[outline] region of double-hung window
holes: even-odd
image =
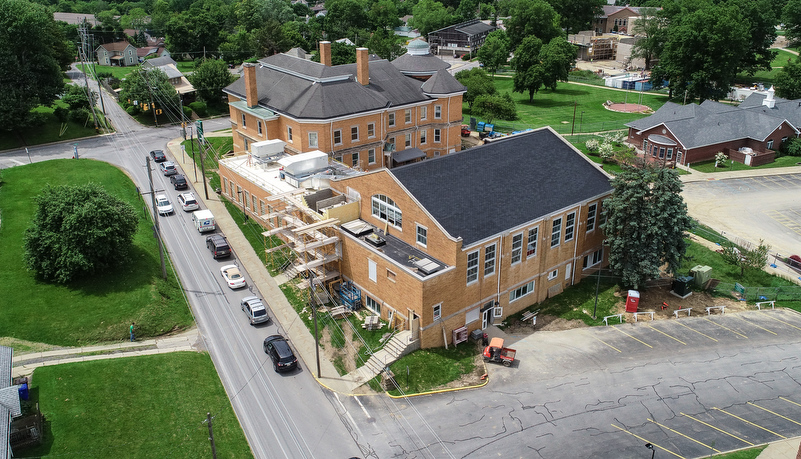
[[[560,244],[561,234],[562,222],[562,218],[560,217],[553,220],[552,234],[551,245],[552,248],[557,246]]]
[[[406,124],[410,124],[412,122],[411,109],[406,109],[404,113],[404,120]]]
[[[309,143],[309,147],[312,148],[318,148],[318,133],[316,132],[309,132],[308,135]]]
[[[435,105],[434,116],[435,119],[440,119],[441,117],[441,105]]]
[[[421,115],[420,119],[422,120],[426,120],[427,118],[427,107],[423,106],[424,107],[420,107],[420,111]]]
[[[389,113],[388,116],[388,126],[390,127],[394,127],[395,125],[395,113]]]
[[[484,277],[494,274],[495,270],[496,250],[496,245],[492,244],[485,248],[484,265]]]
[[[369,123],[367,126],[367,134],[368,138],[372,138],[375,137],[375,124],[373,123]]]
[[[567,242],[572,240],[574,236],[575,222],[575,218],[576,214],[574,212],[567,215],[566,219],[565,230],[565,236],[564,241]]]
[[[418,224],[416,226],[416,242],[421,245],[426,246],[427,244],[427,228]]]
[[[342,135],[341,130],[335,130],[333,133],[333,140],[335,145],[341,145],[342,143]]]
[[[358,126],[355,126],[351,127],[351,140],[354,141],[358,141],[359,139],[359,130]]]
[[[287,127],[287,141],[290,143],[294,142],[293,141],[293,132],[291,127]]]
[[[594,203],[588,206],[588,210],[586,226],[586,231],[588,232],[594,230],[596,218],[597,210],[597,203]]]
[[[439,129],[434,129],[434,142],[436,143],[440,143],[441,141],[441,130]]]
[[[467,254],[467,284],[470,284],[478,279],[478,271],[479,255],[479,251],[475,251]]]
[[[522,241],[523,235],[520,233],[513,236],[512,239],[511,264],[513,265],[520,262],[522,258]]]
[[[527,252],[527,258],[536,256],[537,247],[538,231],[538,227],[529,229],[528,233]]]

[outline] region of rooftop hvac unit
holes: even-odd
[[[422,259],[414,262],[415,267],[423,273],[427,275],[436,271],[441,267],[437,263],[427,258]]]
[[[256,157],[264,159],[264,158],[273,157],[282,154],[284,151],[285,142],[279,139],[274,139],[252,143],[250,146],[251,154]]]

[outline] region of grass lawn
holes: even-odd
[[[629,92],[591,86],[560,82],[555,91],[547,89],[539,91],[534,97],[533,102],[529,102],[528,93],[513,93],[513,78],[496,77],[494,81],[499,93],[509,92],[516,104],[519,119],[515,121],[495,120],[496,130],[507,132],[528,128],[550,126],[561,134],[568,134],[572,131],[576,133],[599,132],[624,128],[625,123],[648,116],[641,114],[629,114],[613,112],[606,109],[603,104],[608,100],[618,103],[626,102],[637,103],[641,93],[633,91]],[[641,102],[654,110],[661,107],[668,99],[666,95],[643,93]],[[466,103],[463,105],[464,119],[469,121],[470,112]]]
[[[211,457],[208,427],[203,422],[208,411],[213,415],[213,430],[217,457],[226,458],[252,457],[248,444],[209,356],[205,353],[182,352],[159,355],[132,357],[41,367],[34,371],[31,392],[46,418],[44,445],[23,451],[14,457],[70,457],[93,458],[123,457],[132,458],[174,457],[192,458]]]
[[[707,456],[711,459],[756,459],[760,454],[767,446],[761,446],[729,453],[725,453],[717,455],[711,456]]]
[[[471,343],[464,343],[458,346],[449,346],[449,349],[441,348],[424,349],[418,350],[401,358],[390,366],[391,370],[394,374],[397,383],[405,394],[412,394],[426,392],[460,378],[463,375],[472,372],[475,367],[474,359],[478,352],[477,347]],[[388,392],[393,395],[401,395],[401,391],[393,390]]]
[[[761,82],[766,84],[773,83],[780,69],[787,64],[788,59],[795,60],[797,56],[785,50],[778,49],[777,55],[771,63],[772,71],[767,71],[763,70],[755,72],[754,76],[749,76],[745,74],[738,74],[735,80],[738,83],[751,84],[757,82]]]
[[[137,66],[119,67],[121,66],[110,66],[94,65],[95,71],[97,73],[111,73],[114,78],[120,79],[124,79],[132,72],[137,69]],[[85,73],[83,64],[78,64],[77,68]],[[88,74],[89,78],[92,76],[91,70]]]
[[[87,159],[59,159],[2,170],[0,193],[0,214],[2,218],[0,229],[0,293],[4,304],[0,311],[0,335],[36,342],[67,346],[73,346],[127,339],[128,327],[133,320],[137,323],[137,337],[146,338],[186,328],[194,323],[181,288],[169,264],[167,280],[162,280],[157,243],[154,238],[150,216],[130,179],[120,170],[106,163]],[[95,277],[74,282],[68,285],[53,284],[37,280],[33,272],[27,270],[23,261],[23,236],[36,211],[33,199],[45,185],[82,184],[90,181],[103,185],[108,192],[132,204],[135,209],[140,209],[139,228],[134,240],[129,262],[113,271],[100,273]]]
[[[15,149],[53,142],[82,138],[96,135],[93,122],[83,123],[69,121],[62,123],[55,118],[53,108],[41,106],[33,110],[34,112],[43,113],[45,122],[41,125],[12,131],[0,130],[0,150]],[[66,107],[64,103],[59,100],[54,105]]]
[[[177,61],[176,66],[179,71],[184,74],[193,72],[195,69],[195,65],[194,61]]]
[[[733,162],[730,160],[726,161],[726,167],[715,167],[715,161],[713,160],[691,164],[692,169],[706,173],[725,172],[743,170],[766,169],[784,167],[789,167],[801,165],[801,157],[787,156],[783,156],[778,158],[772,163],[754,167],[737,162]]]

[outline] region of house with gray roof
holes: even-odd
[[[426,37],[433,53],[438,55],[449,54],[456,58],[466,54],[475,53],[485,41],[487,35],[497,28],[478,19],[474,19],[468,21],[446,27],[429,33]]]
[[[112,43],[102,44],[96,48],[97,61],[99,65],[112,66],[134,66],[138,64],[137,48],[126,41]]]
[[[142,63],[142,69],[157,69],[165,73],[170,83],[181,96],[184,97],[189,94],[193,94],[195,89],[185,76],[177,68],[177,63],[168,55],[160,57],[147,59]]]
[[[550,128],[541,128],[446,156],[391,169],[382,169],[330,181],[334,193],[357,198],[358,214],[351,212],[350,220],[340,215],[342,249],[341,276],[361,291],[363,303],[376,314],[399,321],[419,339],[422,347],[436,347],[453,343],[457,336],[488,326],[562,291],[595,272],[605,262],[600,224],[602,202],[612,191],[609,176]],[[373,245],[377,237],[383,244]]]
[[[751,165],[757,165],[774,161],[774,151],[790,138],[798,136],[801,119],[801,102],[774,98],[772,87],[767,96],[754,93],[740,105],[736,106],[707,100],[700,104],[682,105],[668,102],[650,116],[625,124],[629,129],[628,142],[636,147],[647,159],[670,163],[674,162],[685,166],[698,162],[714,160],[716,153],[723,152],[736,161]]]

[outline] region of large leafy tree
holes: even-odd
[[[499,67],[508,61],[510,49],[509,44],[509,40],[506,34],[503,30],[495,30],[486,37],[485,41],[478,51],[478,61],[484,65],[486,69],[494,75],[496,71]]]
[[[491,124],[495,119],[512,120],[517,119],[516,107],[514,101],[509,93],[502,94],[489,94],[478,96],[475,101],[474,106],[474,111],[475,115],[485,118]]]
[[[37,212],[30,227],[26,230],[24,238],[25,260],[29,268],[33,270],[44,280],[63,283],[119,265],[125,261],[138,225],[137,211],[129,204],[107,193],[100,185],[91,183],[86,185],[53,187],[46,185],[41,195],[36,197]]]
[[[785,29],[785,37],[793,44],[795,44],[801,40],[801,0],[788,0],[783,9],[781,18]]]
[[[366,0],[327,0],[325,4],[327,11],[325,18],[326,31],[331,39],[338,39],[346,37],[355,38],[356,32],[369,30],[370,22],[367,12],[368,7]]]
[[[561,25],[565,30],[567,34],[576,33],[583,30],[590,30],[593,22],[596,16],[600,16],[602,12],[602,6],[606,4],[606,0],[549,0],[549,2],[561,17]]]
[[[398,41],[396,36],[391,30],[384,28],[380,28],[375,30],[367,42],[366,47],[373,53],[384,59],[393,60],[406,52],[405,51]]]
[[[609,268],[622,277],[623,285],[637,289],[642,287],[647,280],[658,276],[662,265],[666,265],[667,273],[676,273],[687,248],[684,233],[691,228],[691,220],[687,213],[687,208],[680,193],[682,185],[675,170],[664,168],[623,166],[621,171],[612,181],[613,191],[612,196],[603,202],[607,220],[602,226],[609,245]]]
[[[665,20],[662,16],[658,15],[658,10],[654,8],[644,8],[640,10],[641,16],[635,23],[632,28],[632,32],[637,38],[632,50],[631,57],[644,59],[645,63],[645,69],[650,71],[652,62],[655,58],[659,56],[664,45],[666,30],[664,24]]]
[[[479,0],[461,0],[457,9],[455,13],[461,23],[462,22],[468,21],[476,17],[479,4]]]
[[[64,85],[61,70],[68,67],[72,59],[61,28],[56,24],[51,13],[43,6],[23,0],[0,0],[0,63],[0,127],[5,130],[14,130],[31,124],[35,118],[31,112],[34,107],[52,104],[63,91]]]
[[[522,42],[525,37],[533,35],[546,43],[563,33],[560,26],[560,17],[551,5],[543,0],[518,0],[510,7],[510,17],[505,21],[506,31],[509,37],[511,49],[516,49]]]
[[[213,59],[207,59],[200,64],[189,77],[190,81],[195,88],[199,97],[204,101],[212,105],[220,105],[222,102],[222,90],[237,78],[229,72],[227,64],[223,60]]]
[[[555,90],[559,81],[567,81],[569,71],[575,63],[577,52],[574,46],[561,37],[554,38],[543,47],[536,37],[527,37],[518,48],[512,64],[516,71],[514,79],[514,92],[521,92],[528,91],[530,103],[533,99],[533,95],[542,87]]]
[[[471,111],[476,98],[483,95],[491,95],[497,92],[493,79],[481,68],[475,67],[468,70],[463,70],[456,73],[455,78],[468,89],[462,98],[467,102]]]
[[[775,86],[776,94],[780,97],[788,99],[801,99],[801,58],[797,57],[793,60],[788,59],[788,61],[778,73],[775,80]]]
[[[166,74],[159,69],[155,68],[145,69],[138,67],[135,71],[131,72],[126,79],[122,81],[121,88],[120,99],[125,107],[138,107],[134,110],[141,110],[141,107],[152,102],[159,108],[167,110],[171,110],[178,114],[179,106],[178,93],[170,83]]]
[[[448,26],[455,23],[458,20],[451,15],[443,4],[435,0],[420,0],[413,8],[413,16],[409,21],[409,26],[418,29],[422,36],[426,36],[431,32]]]
[[[385,29],[392,29],[401,25],[400,17],[397,6],[392,0],[377,0],[370,7],[368,15],[370,25],[372,30]]]

